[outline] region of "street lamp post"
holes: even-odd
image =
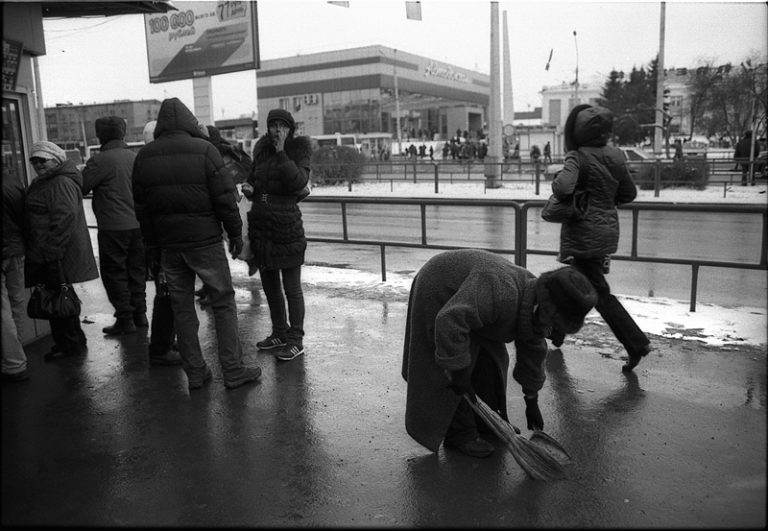
[[[576,30],[573,30],[574,41],[575,45],[576,59],[575,78],[574,89],[574,106],[579,104],[578,88],[579,90],[579,80],[578,76],[579,72],[579,59],[577,38],[577,34]]]

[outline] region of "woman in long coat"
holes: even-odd
[[[25,206],[25,237],[27,244],[25,266],[25,283],[28,288],[42,283],[51,288],[57,288],[62,282],[77,283],[98,278],[98,270],[84,213],[81,189],[82,177],[72,161],[68,160],[64,151],[54,143],[43,141],[32,144],[30,161],[37,174],[27,191]],[[51,351],[45,356],[46,360],[85,353],[87,341],[78,316],[49,320],[51,331],[55,343]]]
[[[506,343],[515,341],[516,361],[512,376],[522,387],[526,404],[526,416],[529,429],[543,429],[543,421],[537,402],[537,395],[545,380],[543,365],[547,353],[546,336],[552,325],[575,332],[581,328],[585,316],[594,305],[597,297],[588,280],[570,267],[544,273],[537,279],[532,273],[489,251],[469,249],[442,252],[427,261],[414,278],[408,304],[401,376],[407,381],[406,430],[415,440],[430,450],[437,451],[441,443],[475,457],[485,457],[493,451],[493,446],[481,438],[472,411],[462,398],[462,394],[477,395],[506,419],[506,390],[509,361]]]

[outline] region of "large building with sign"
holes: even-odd
[[[296,121],[299,133],[307,135],[386,132],[397,138],[396,117],[399,108],[402,140],[414,137],[432,140],[448,139],[459,130],[468,132],[471,139],[484,127],[489,103],[490,76],[436,60],[377,45],[365,47],[295,56],[263,61],[257,75],[258,115],[261,120],[265,119],[270,109],[281,108],[291,111]]]

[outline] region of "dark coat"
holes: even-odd
[[[236,201],[237,191],[231,177],[220,171],[224,165],[221,155],[214,145],[202,137],[196,118],[176,97],[162,101],[154,134],[155,140],[143,147],[137,155],[133,171],[133,191],[136,215],[147,247],[184,250],[203,247],[222,241],[222,223],[230,240],[242,235],[242,223]]]
[[[92,207],[100,230],[108,230],[112,231],[137,229],[139,225],[135,215],[132,185],[132,172],[136,154],[127,148],[127,144],[122,140],[117,139],[109,141],[101,147],[100,152],[89,158],[82,171],[83,179],[82,192],[84,196],[93,191]]]
[[[72,161],[67,160],[57,167],[33,180],[27,191],[25,206],[25,239],[27,243],[25,281],[26,286],[31,287],[38,283],[45,283],[47,279],[42,277],[36,272],[41,264],[61,261],[67,281],[74,283],[96,279],[99,275],[84,212],[81,189],[82,181],[81,175]]]
[[[248,179],[254,190],[251,199],[253,203],[248,214],[248,237],[254,257],[248,261],[253,271],[257,267],[269,269],[285,269],[302,265],[307,244],[304,231],[301,211],[296,200],[297,195],[309,182],[311,150],[310,138],[304,136],[287,138],[283,152],[277,153],[268,135],[264,135],[254,146],[253,169]],[[267,202],[262,201],[262,194],[268,194]]]
[[[23,230],[25,215],[24,208],[26,192],[24,188],[18,179],[5,174],[2,179],[3,195],[2,259],[17,256],[24,256],[25,252],[25,247]]]
[[[734,153],[734,158],[737,163],[741,161],[741,166],[744,171],[748,171],[749,167],[750,153],[751,147],[754,143],[754,149],[753,156],[756,160],[760,151],[759,143],[755,137],[754,139],[751,133],[743,136],[736,145]]]
[[[495,381],[486,383],[494,388],[500,403],[488,404],[506,417],[506,389],[509,360],[506,343],[515,342],[516,362],[512,377],[525,389],[540,390],[545,380],[544,363],[547,351],[544,330],[533,324],[533,309],[536,299],[536,276],[497,254],[482,250],[464,249],[440,253],[427,261],[414,278],[409,298],[401,374],[407,382],[407,392],[405,422],[407,432],[418,442],[433,451],[437,450],[446,433],[461,398],[449,388],[445,370],[452,371],[474,366],[478,356],[487,356],[497,365],[498,371]],[[475,385],[475,391],[483,398],[483,390]]]
[[[566,143],[571,149],[566,155],[563,169],[553,178],[552,191],[557,198],[564,200],[574,192],[580,171],[586,171],[586,188],[589,193],[589,208],[585,219],[563,223],[561,227],[559,259],[562,261],[571,256],[579,258],[601,258],[616,252],[619,238],[619,221],[616,206],[633,201],[637,194],[637,190],[629,172],[624,154],[617,148],[605,144],[610,133],[612,116],[604,109],[582,105],[574,108],[566,123],[565,131]],[[575,117],[580,110],[589,109],[589,119],[577,123]]]

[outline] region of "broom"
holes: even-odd
[[[478,397],[474,403],[468,395],[464,394],[465,399],[473,409],[502,441],[506,443],[507,448],[516,461],[529,477],[536,480],[548,481],[562,479],[565,475],[564,466],[566,460],[557,458],[554,454],[549,452],[543,447],[517,433],[512,425],[506,421]],[[554,441],[557,447],[562,448]],[[554,440],[544,434],[549,439]]]

